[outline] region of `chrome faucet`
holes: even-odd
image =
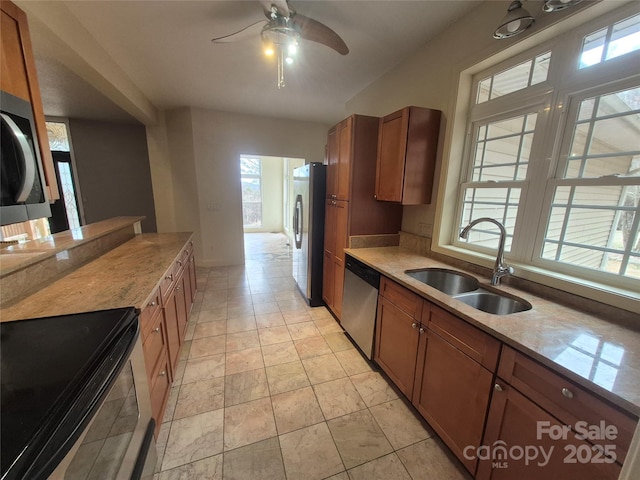
[[[492,276],[491,285],[499,285],[501,277],[514,273],[513,267],[507,265],[504,261],[504,252],[506,235],[507,235],[505,227],[501,223],[494,219],[487,217],[483,217],[472,221],[464,228],[460,234],[460,238],[467,239],[469,231],[476,225],[481,222],[489,222],[494,224],[500,229],[500,237],[497,254]]]

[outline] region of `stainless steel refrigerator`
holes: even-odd
[[[294,185],[294,196],[293,229],[294,237],[293,260],[293,276],[300,290],[308,304],[312,306],[323,306],[322,293],[324,224],[326,185],[326,166],[321,163],[311,163],[294,169],[293,179]]]

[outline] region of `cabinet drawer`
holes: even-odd
[[[171,383],[169,375],[169,367],[166,354],[159,363],[152,380],[150,390],[152,414],[158,425],[162,423],[164,412],[169,394]]]
[[[159,287],[163,303],[164,305],[175,283],[177,276],[175,272],[176,265],[174,261],[174,263],[165,273]]]
[[[151,372],[152,376],[157,363],[164,352],[166,355],[166,333],[164,330],[164,324],[162,315],[157,315],[148,336],[144,339],[143,346],[146,368],[147,372]]]
[[[157,288],[152,295],[151,299],[141,311],[140,318],[141,334],[144,342],[151,331],[155,320],[161,311],[161,307],[159,290]]]
[[[380,295],[414,318],[419,320],[422,304],[422,298],[404,287],[392,281],[385,277],[381,277],[380,288]]]
[[[422,324],[428,326],[429,330],[439,335],[444,339],[490,371],[495,372],[497,367],[501,344],[498,340],[477,328],[441,309],[425,301],[422,316]]]
[[[638,419],[626,413],[582,387],[526,356],[510,348],[504,346],[498,371],[498,375],[558,419],[563,423],[572,427],[576,426],[577,422],[586,422],[585,427],[594,426],[600,427],[603,421],[606,426],[614,425],[617,430],[617,437],[613,439],[589,439],[593,443],[603,445],[612,444],[616,446],[615,450],[618,462],[622,463],[626,456]]]

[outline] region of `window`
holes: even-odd
[[[580,58],[580,69],[588,67],[635,51],[640,50],[640,15],[635,15],[592,33],[584,37]]]
[[[242,197],[243,219],[243,227],[262,227],[262,204],[261,171],[261,160],[255,157],[241,156],[240,160],[241,180]]]
[[[66,215],[67,225],[68,229],[75,229],[81,226],[80,218],[73,171],[71,163],[69,139],[66,123],[60,122],[47,121],[46,125],[49,143],[52,155],[57,172],[62,199],[64,203],[64,212]],[[60,154],[64,152],[67,154]]]
[[[607,285],[638,291],[640,283],[640,73],[630,65],[640,62],[640,15],[628,15],[604,25],[597,26],[579,36],[572,33],[474,76],[469,110],[464,167],[459,189],[456,228],[452,236],[452,243],[468,251],[495,254],[500,232],[490,223],[481,223],[470,231],[468,239],[458,239],[459,230],[478,217],[490,217],[501,221],[507,230],[506,252],[513,261]],[[594,73],[588,67],[618,57],[624,61],[610,64]]]

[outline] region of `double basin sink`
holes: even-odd
[[[436,268],[424,268],[426,269],[406,270],[405,274],[450,296],[455,299],[481,311],[497,315],[507,315],[532,309],[531,304],[523,300],[485,289],[480,287],[478,281],[473,277],[464,273],[452,270]]]

